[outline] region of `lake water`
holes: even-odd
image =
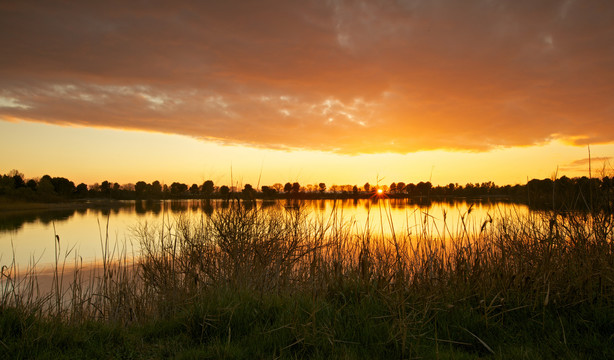
[[[133,235],[132,229],[143,223],[161,224],[163,220],[168,223],[181,215],[200,219],[229,204],[215,199],[208,204],[200,200],[167,200],[163,201],[128,201],[112,209],[88,209],[9,213],[0,213],[0,265],[10,265],[14,259],[19,268],[23,270],[35,262],[40,269],[55,262],[55,235],[59,236],[61,256],[71,263],[77,258],[85,263],[102,259],[101,242],[108,233],[110,246],[116,246],[129,254],[138,254],[138,244]],[[304,206],[310,216],[329,218],[334,214],[348,223],[353,231],[361,233],[368,229],[375,234],[390,234],[393,230],[397,234],[418,234],[424,231],[435,236],[443,232],[444,226],[453,234],[462,227],[461,218],[471,228],[479,228],[489,216],[495,218],[505,214],[525,214],[530,211],[525,205],[485,202],[434,202],[427,204],[416,204],[407,199],[350,199],[346,200],[257,201],[255,206],[260,208]]]

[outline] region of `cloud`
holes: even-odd
[[[598,1],[434,1],[365,2],[323,1],[204,2],[190,1],[170,4],[162,2],[3,2],[0,6],[0,45],[6,55],[0,58],[0,118],[64,124],[147,130],[181,134],[220,142],[278,149],[293,148],[313,149],[346,153],[408,152],[431,149],[482,151],[499,147],[534,145],[558,139],[577,145],[614,142],[614,48],[611,40],[614,36],[614,4]]]
[[[604,163],[608,162],[613,159],[611,158],[613,157],[595,157],[591,158],[585,158],[576,160],[568,164],[569,166],[574,167],[587,167],[591,162],[591,164],[596,163]]]
[[[610,162],[614,159],[613,157],[593,157],[591,158],[584,158],[572,161],[564,166],[562,166],[560,170],[565,171],[586,171],[591,167],[594,172],[594,174],[598,174],[600,171],[605,173],[605,171],[611,168]]]

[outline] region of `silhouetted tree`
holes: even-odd
[[[292,192],[296,194],[300,191],[300,184],[298,182],[294,182],[292,185]]]
[[[151,189],[150,192],[152,196],[159,197],[162,193],[163,189],[162,186],[159,181],[155,180],[151,185]]]
[[[112,194],[116,196],[117,196],[121,188],[120,186],[117,182],[113,184],[112,189]]]
[[[371,188],[370,184],[368,182],[364,184],[363,188],[365,192],[369,192]]]
[[[276,195],[277,193],[277,192],[274,188],[267,186],[262,186],[261,190],[264,197],[272,197]]]
[[[230,192],[230,190],[228,186],[224,185],[220,187],[219,191],[222,196],[227,198],[229,196]]]
[[[324,193],[326,189],[326,187],[325,183],[322,182],[318,185],[320,193]]]
[[[23,177],[19,174],[17,174],[13,176],[13,185],[15,189],[21,188],[22,187],[26,187],[26,183],[24,182]]]
[[[242,192],[243,195],[245,199],[253,199],[255,192],[251,184],[245,184],[243,189]]]
[[[76,195],[81,198],[86,197],[88,193],[88,186],[84,183],[80,183],[76,188]]]
[[[192,184],[189,190],[191,195],[194,196],[198,195],[200,191],[199,192],[199,188],[197,184]]]
[[[129,183],[121,185],[121,189],[125,192],[135,193],[135,184]]]
[[[176,196],[179,195],[183,194],[188,190],[188,186],[186,184],[175,182],[174,181],[171,185],[170,190],[171,194]]]
[[[292,190],[292,184],[288,182],[284,185],[284,192],[287,193],[291,192]]]
[[[432,188],[432,184],[429,182],[419,182],[416,186],[416,190],[420,195],[421,196],[426,196],[428,195],[431,188]]]
[[[0,177],[0,194],[9,194],[13,191],[14,187],[14,182],[13,177],[7,175],[3,175],[1,176]]]
[[[135,194],[137,198],[140,198],[144,196],[146,192],[148,187],[146,182],[142,181],[138,181],[135,185]]]
[[[107,181],[105,180],[100,184],[99,191],[101,195],[106,197],[110,196],[110,192],[111,184]]]
[[[210,197],[214,191],[214,184],[212,180],[208,180],[204,182],[202,186],[202,192],[205,197]]]
[[[55,193],[55,189],[51,180],[52,180],[50,176],[48,175],[44,175],[39,181],[37,189],[37,193],[45,200],[49,200],[50,199],[57,194]]]
[[[38,185],[36,181],[32,179],[31,179],[27,181],[26,186],[32,190],[32,191],[36,191]]]
[[[59,195],[64,197],[68,197],[72,195],[75,191],[75,186],[73,182],[65,178],[61,177],[55,177],[51,179],[51,181],[54,187],[54,191]]]
[[[7,175],[10,177],[19,176],[23,179],[25,176],[25,175],[16,169],[12,169]]]
[[[281,191],[284,189],[283,185],[279,183],[274,183],[276,184],[273,184],[272,188],[276,190],[277,193],[283,192]]]

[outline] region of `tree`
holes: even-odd
[[[403,193],[401,192],[405,191],[405,188],[406,184],[403,182],[398,182],[396,185],[396,191],[399,193]]]
[[[358,194],[358,189],[357,185],[354,185],[352,189],[352,191],[354,195]]]
[[[391,193],[396,193],[397,189],[397,184],[394,182],[390,184],[389,191]]]
[[[370,184],[368,182],[364,184],[363,188],[365,192],[369,192],[371,188]]]
[[[111,185],[108,181],[104,180],[100,185],[99,190],[100,194],[104,196],[108,196],[110,195],[110,191]]]
[[[155,180],[151,185],[151,194],[159,197],[163,190],[162,186],[159,181]]]
[[[244,196],[246,199],[250,199],[253,198],[255,191],[253,188],[251,184],[245,184],[243,189],[242,192]]]
[[[12,177],[8,175],[4,175],[0,176],[0,194],[7,194],[12,192],[14,188],[14,182],[13,177]]]
[[[175,182],[174,181],[171,185],[170,190],[171,194],[175,195],[179,195],[184,193],[188,190],[188,186],[186,184]]]
[[[208,180],[204,182],[202,186],[202,192],[205,197],[209,198],[214,191],[214,184],[212,180]]]
[[[292,184],[288,182],[284,185],[284,192],[289,193],[291,190],[292,192]]]
[[[429,192],[432,187],[432,184],[429,182],[420,182],[416,185],[416,189],[422,197],[428,195]]]
[[[230,190],[228,186],[224,185],[220,187],[219,191],[222,196],[227,197],[229,196]]]
[[[138,181],[135,185],[135,191],[137,198],[138,198],[142,197],[145,193],[148,187],[146,182],[142,181]]]
[[[5,188],[9,188],[12,192],[13,189],[17,189],[26,186],[24,179],[24,174],[15,169],[13,169],[7,175],[3,185]]]
[[[326,189],[326,187],[325,183],[322,182],[318,185],[320,193],[324,193]]]
[[[25,177],[23,173],[20,172],[16,169],[12,169],[7,175],[10,177],[19,176],[23,178]]]
[[[88,186],[84,183],[80,183],[76,188],[76,192],[77,196],[81,198],[87,196],[88,190]]]
[[[294,182],[292,185],[292,192],[296,194],[300,191],[300,184],[298,182]]]
[[[23,179],[23,177],[19,174],[13,176],[14,185],[13,185],[15,189],[16,189],[27,186]]]
[[[37,189],[37,193],[42,197],[44,198],[48,198],[53,196],[56,195],[55,190],[53,184],[49,175],[44,175],[39,181]]]
[[[197,195],[200,191],[199,192],[199,188],[197,184],[192,184],[189,190],[192,196],[193,196]]]
[[[266,186],[262,186],[261,190],[263,194],[263,196],[268,197],[272,197],[277,194],[277,190],[272,187]]]
[[[34,191],[36,191],[38,185],[36,181],[32,179],[31,179],[27,181],[26,186]]]
[[[54,187],[55,192],[59,195],[64,197],[68,197],[74,194],[75,190],[75,186],[73,182],[65,178],[61,177],[55,177],[51,179],[51,181]]]
[[[126,183],[121,185],[121,189],[125,192],[134,192],[135,190],[135,184],[130,183]]]

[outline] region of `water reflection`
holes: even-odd
[[[21,229],[25,225],[23,224],[34,223],[49,224],[53,222],[59,222],[66,221],[72,217],[77,211],[75,210],[59,210],[55,211],[50,211],[39,213],[10,213],[0,216],[0,232],[15,232]],[[79,212],[83,215],[83,209]]]
[[[163,217],[171,219],[181,216],[211,217],[218,209],[226,209],[231,206],[243,206],[247,209],[293,209],[302,207],[319,218],[325,218],[334,214],[338,218],[349,222],[353,232],[361,233],[367,229],[376,233],[417,234],[424,231],[440,233],[446,229],[456,230],[461,226],[459,220],[471,208],[471,216],[465,216],[463,221],[480,225],[489,214],[495,215],[512,207],[517,211],[528,212],[527,206],[499,203],[454,201],[440,202],[429,202],[417,199],[374,199],[304,200],[300,199],[268,200],[158,200],[128,201],[112,208],[81,208],[68,210],[10,213],[0,213],[0,259],[5,264],[15,248],[18,257],[15,261],[27,264],[31,255],[35,253],[41,256],[41,263],[52,262],[54,225],[64,244],[74,246],[76,252],[86,260],[100,255],[100,238],[108,235],[110,239],[120,242],[131,242],[130,228],[139,223],[147,222],[153,225],[162,221]],[[108,219],[109,225],[109,233],[105,235],[105,224]]]
[[[126,201],[119,206],[108,208],[85,208],[20,212],[8,212],[0,213],[0,233],[7,232],[17,232],[27,224],[42,224],[59,223],[70,221],[76,214],[87,217],[111,217],[133,218],[152,216],[156,217],[164,213],[169,213],[173,215],[203,213],[210,217],[216,209],[226,209],[232,205],[239,203],[247,209],[258,208],[265,209],[275,207],[295,208],[304,207],[311,211],[327,212],[340,209],[351,210],[350,214],[362,211],[370,212],[377,208],[383,208],[393,212],[400,211],[404,212],[409,209],[419,209],[423,211],[442,208],[452,210],[461,207],[468,208],[472,203],[475,209],[483,207],[501,206],[502,202],[484,203],[448,200],[435,202],[416,199],[340,199],[336,200],[326,199],[311,200],[295,199],[273,200],[149,200]]]

